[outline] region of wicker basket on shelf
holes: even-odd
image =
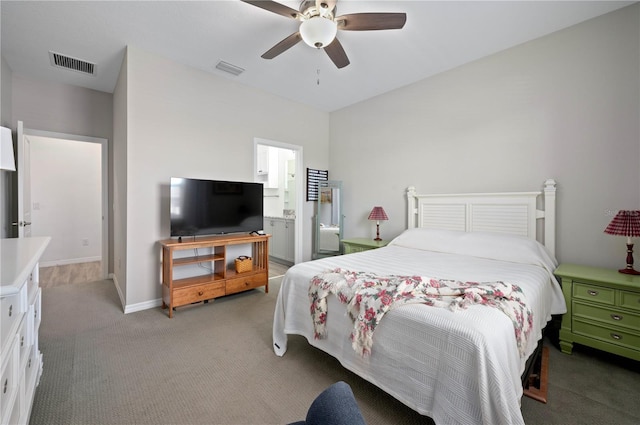
[[[236,272],[239,273],[251,271],[253,265],[252,258],[247,256],[241,256],[235,259],[235,264]]]

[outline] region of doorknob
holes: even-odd
[[[17,226],[24,227],[28,226],[32,224],[32,222],[20,221],[19,223],[15,222],[12,223],[12,226]]]

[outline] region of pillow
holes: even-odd
[[[550,255],[546,248],[537,241],[526,237],[504,233],[482,232],[468,232],[438,229],[416,228],[407,230],[391,241],[388,245],[394,245],[439,252],[449,253],[526,264],[532,264],[542,266],[552,275],[558,264],[556,259]]]
[[[419,228],[405,229],[405,231],[391,241],[388,245],[394,245],[418,249],[442,252],[451,252],[456,239],[466,232],[439,229]]]

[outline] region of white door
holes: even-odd
[[[18,227],[18,238],[31,237],[31,179],[30,156],[30,143],[28,139],[24,134],[23,122],[18,120],[17,133],[17,162],[18,200],[18,220],[13,225]]]

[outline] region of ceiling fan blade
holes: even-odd
[[[338,68],[342,68],[350,64],[350,62],[340,42],[336,38],[327,46],[323,48],[329,57]]]
[[[338,29],[345,30],[361,31],[370,30],[402,29],[406,21],[406,13],[357,13],[339,16],[334,19],[338,22]]]
[[[250,4],[263,9],[289,18],[298,19],[300,12],[287,6],[277,2],[270,0],[240,0],[246,3]]]
[[[300,33],[296,32],[287,37],[278,43],[273,47],[260,56],[265,59],[272,59],[290,48],[302,40]]]

